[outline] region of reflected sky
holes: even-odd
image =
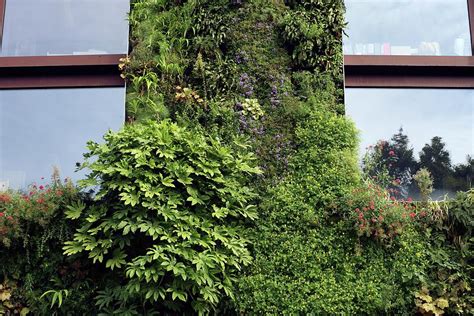
[[[127,14],[129,10],[129,0],[7,0],[6,5],[4,30],[1,56],[32,56],[86,54],[103,54],[126,53],[128,49],[128,29]]]
[[[85,147],[88,140],[100,141],[104,133],[109,129],[118,130],[124,122],[124,108],[125,88],[82,88],[78,89],[48,89],[26,90],[0,90],[0,185],[8,182],[10,188],[24,188],[33,182],[38,182],[41,177],[50,178],[53,166],[58,166],[63,177],[82,178],[81,174],[74,173],[76,162],[81,162]]]
[[[426,89],[358,89],[352,88],[345,91],[346,114],[354,120],[361,134],[360,153],[364,153],[367,146],[375,144],[380,139],[388,140],[402,127],[405,134],[407,134],[414,149],[415,158],[418,158],[418,153],[425,144],[430,142],[431,138],[435,136],[442,137],[451,156],[452,164],[466,163],[466,155],[474,155],[474,90]]]
[[[466,0],[345,0],[346,8],[346,20],[349,24],[345,32],[349,35],[344,40],[344,49],[346,54],[407,55],[472,55],[470,47],[469,21]]]

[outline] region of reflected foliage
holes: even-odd
[[[422,169],[426,169],[430,174],[433,180],[433,197],[439,198],[446,194],[453,197],[456,192],[469,190],[472,186],[474,178],[474,162],[472,157],[467,154],[466,163],[453,165],[448,151],[442,137],[436,136],[432,138],[430,144],[425,144],[419,154],[419,159],[416,160],[413,153],[413,148],[410,147],[408,135],[404,134],[401,128],[398,133],[394,134],[390,140],[381,140],[374,146],[369,147],[363,161],[363,170],[370,178],[374,179],[380,184],[390,190],[391,194],[397,198],[404,199],[409,197],[420,198],[420,192],[413,178],[416,173]]]

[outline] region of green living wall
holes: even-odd
[[[0,231],[4,245],[0,249],[3,279],[0,289],[0,313],[109,315],[188,314],[429,314],[472,314],[472,239],[474,192],[460,193],[454,201],[397,201],[377,185],[377,180],[360,173],[357,160],[357,128],[344,115],[342,83],[342,45],[344,5],[341,0],[188,0],[133,0],[131,14],[131,54],[119,65],[127,82],[127,126],[120,132],[106,134],[103,145],[91,143],[83,167],[90,171],[82,186],[100,185],[95,197],[78,191],[70,184],[63,184],[55,177],[49,188],[32,188],[33,194],[8,192],[0,197]],[[41,207],[47,201],[47,214],[38,218],[36,208],[27,208],[21,203]],[[419,174],[420,182],[429,191],[430,175]]]

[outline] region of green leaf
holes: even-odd
[[[82,201],[76,201],[78,202],[74,202],[66,207],[67,209],[65,212],[66,217],[73,220],[79,219],[86,206]]]

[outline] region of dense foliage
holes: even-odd
[[[62,253],[62,244],[71,238],[76,227],[63,216],[68,205],[79,200],[87,201],[87,196],[79,193],[69,180],[62,181],[56,171],[51,182],[43,179],[38,184],[33,184],[26,190],[22,192],[9,191],[0,193],[0,239],[2,244],[0,248],[0,315],[25,315],[30,312],[35,315],[49,315],[55,312],[50,306],[54,293],[42,296],[45,291],[59,291],[67,289],[68,293],[76,299],[64,301],[62,312],[73,310],[80,314],[90,312],[92,307],[83,303],[92,299],[97,286],[91,281],[95,277],[88,264],[81,257],[67,258]]]
[[[34,187],[28,204],[21,193],[0,194],[0,258],[3,270],[0,297],[3,310],[37,314],[147,314],[389,314],[474,314],[472,289],[474,193],[468,180],[470,167],[449,169],[467,179],[452,186],[464,191],[451,200],[431,201],[429,197],[440,166],[428,166],[429,156],[441,141],[434,140],[423,152],[424,169],[414,159],[403,131],[369,149],[363,172],[359,171],[357,128],[343,114],[342,66],[343,0],[133,0],[130,16],[132,53],[119,65],[127,84],[127,125],[121,132],[107,134],[102,144],[90,143],[84,166],[90,172],[83,186],[96,189],[94,200],[55,180],[49,188]],[[402,191],[407,168],[416,173],[410,186],[418,185],[421,201],[409,200]],[[57,187],[72,189],[71,193],[57,196]],[[46,252],[36,252],[38,241]]]
[[[117,134],[110,133],[106,135],[104,144],[89,143],[90,152],[85,155],[88,159],[83,166],[91,171],[82,185],[99,187],[94,203],[88,207],[83,204],[77,204],[66,213],[68,218],[80,220],[80,225],[72,241],[66,242],[65,253],[70,255],[86,251],[94,262],[104,263],[105,267],[115,271],[115,275],[118,279],[115,287],[107,289],[99,303],[107,310],[124,313],[138,309],[142,313],[167,309],[184,311],[187,303],[191,302],[193,310],[200,313],[209,312],[219,301],[223,295],[233,296],[233,285],[237,272],[251,260],[241,224],[246,218],[250,220],[256,217],[255,207],[249,203],[253,195],[246,183],[252,174],[256,174],[260,171],[252,165],[252,155],[240,153],[222,145],[215,139],[207,138],[200,133],[187,130],[167,121],[128,126]]]

